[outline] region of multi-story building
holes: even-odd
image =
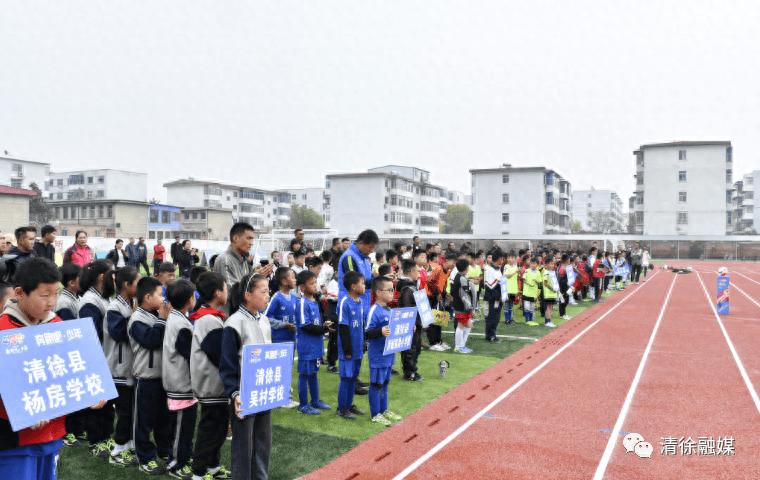
[[[197,180],[190,178],[168,182],[163,185],[167,190],[167,203],[185,208],[198,208],[231,209],[234,222],[243,221],[248,222],[260,231],[269,231],[273,228],[282,228],[289,222],[291,210],[291,194],[286,191],[271,191],[251,186],[243,186],[211,181]]]
[[[760,170],[756,170],[743,176],[741,180],[735,182],[732,194],[732,209],[727,212],[727,227],[733,234],[756,234],[759,219],[755,216],[759,214],[754,211],[754,188],[755,180],[760,178]]]
[[[0,185],[23,189],[29,189],[32,183],[36,184],[40,190],[44,193],[47,189],[50,172],[50,163],[42,162],[16,157],[6,153],[0,155]]]
[[[287,189],[291,196],[291,204],[308,207],[320,215],[325,223],[325,228],[330,227],[330,199],[329,190],[325,188],[312,187],[314,188],[301,188]]]
[[[581,228],[587,231],[592,231],[596,227],[591,220],[593,212],[602,212],[609,214],[612,227],[612,231],[622,231],[625,224],[623,213],[623,201],[615,191],[602,189],[598,190],[592,186],[590,190],[575,190],[572,194],[572,214],[573,222],[580,222]]]
[[[233,223],[232,210],[228,209],[207,208],[183,208],[181,211],[181,221],[180,234],[181,238],[220,241],[225,241],[229,240],[229,232]]]
[[[337,174],[327,174],[326,179],[326,194],[330,202],[330,226],[342,235],[354,235],[365,229],[372,229],[381,234],[438,234],[440,226],[441,194],[444,188],[429,184],[429,172],[413,167],[391,166],[373,168],[365,173]]]
[[[136,237],[147,237],[152,213],[156,221],[152,230],[160,229],[171,233],[172,216],[170,212],[165,225],[161,225],[162,215],[158,213],[157,219],[151,208],[155,210],[160,206],[153,206],[148,203],[128,200],[85,200],[76,200],[60,201],[50,206],[50,210],[57,220],[58,234],[64,236],[73,236],[77,230],[83,230],[91,237],[123,238]]]
[[[634,216],[637,233],[647,235],[724,235],[731,230],[728,212],[732,210],[733,176],[732,146],[730,141],[677,142],[642,145],[635,152],[636,183],[634,193],[636,197]]]
[[[46,193],[46,200],[51,203],[73,200],[126,200],[136,202],[147,202],[147,174],[113,169],[92,169],[63,172],[51,172],[49,189]]]
[[[513,167],[507,163],[498,168],[470,170],[472,189],[473,233],[477,235],[530,237],[534,235],[570,233],[572,227],[570,201],[572,193],[571,184],[555,171],[544,167]]]

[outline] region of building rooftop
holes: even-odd
[[[19,161],[31,163],[35,163],[45,165],[50,165],[50,162],[46,162],[19,157],[14,155],[0,153],[0,159],[3,159],[13,161]]]
[[[72,169],[64,171],[57,171],[49,173],[51,176],[56,175],[64,175],[74,173],[80,173],[90,171],[109,171],[120,172],[138,175],[143,175],[147,176],[147,173],[143,172],[137,172],[118,169],[102,168],[81,168],[79,169]]]
[[[557,171],[551,168],[545,167],[521,167],[503,166],[497,168],[475,169],[468,170],[471,173],[500,173],[523,172],[537,172],[554,173],[562,177]]]
[[[38,193],[33,190],[31,190],[0,185],[0,194],[24,195],[32,196],[36,196]]]
[[[228,188],[239,189],[246,189],[260,191],[269,194],[278,194],[291,195],[287,190],[272,190],[261,187],[259,187],[215,181],[207,180],[199,180],[192,178],[174,180],[163,184],[163,187],[167,187],[183,185],[211,185]]]
[[[640,149],[633,152],[634,154],[638,153],[642,149],[648,148],[667,147],[671,147],[704,146],[722,146],[731,147],[731,141],[675,141],[667,143],[643,144],[638,148]]]
[[[443,190],[447,190],[444,187],[425,182],[416,181],[407,177],[392,174],[385,172],[364,172],[362,173],[353,173],[331,174],[327,174],[325,178],[353,178],[376,177],[395,178],[399,178],[417,185],[430,187]]]

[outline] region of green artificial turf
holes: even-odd
[[[334,408],[316,416],[302,415],[293,410],[278,408],[273,410],[273,447],[270,465],[270,478],[274,480],[298,478],[323,466],[385,428],[369,421],[368,396],[355,396],[354,405],[368,413],[353,421],[345,420],[335,415],[339,375],[327,373],[324,365],[319,372],[320,397]],[[394,375],[389,386],[389,410],[405,417],[525,346],[535,344],[533,340],[510,337],[524,337],[538,340],[553,329],[546,327],[525,325],[522,311],[516,308],[514,317],[518,324],[510,326],[503,324],[503,312],[496,335],[506,335],[500,344],[485,343],[483,335],[471,335],[466,345],[473,350],[473,354],[457,354],[452,351],[436,352],[423,348],[418,363],[418,373],[427,380],[420,382],[408,382]],[[135,480],[147,478],[136,468],[121,468],[90,456],[85,446],[75,449],[63,447],[60,452],[58,472],[60,480],[99,480],[111,477],[127,480]],[[576,307],[568,306],[568,315],[572,317],[593,306],[594,302],[582,302]],[[444,329],[443,338],[450,346],[454,346],[453,321]],[[222,465],[230,467],[230,442],[226,442],[222,448]],[[438,362],[444,358],[450,364],[445,378],[439,377]],[[480,320],[474,323],[472,334],[485,333],[485,323],[481,314]],[[359,379],[368,383],[369,371],[365,362]],[[561,326],[565,321],[558,318],[558,309],[555,305],[552,322]],[[294,367],[292,385],[297,399],[297,373]],[[400,355],[396,354],[396,368],[401,371]]]

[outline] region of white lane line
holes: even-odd
[[[505,338],[517,339],[526,340],[537,341],[541,338],[527,337],[518,336],[506,335],[496,335],[496,337]],[[483,336],[486,334],[482,333],[472,333],[472,332],[468,335],[476,335]],[[454,331],[442,331],[442,333],[452,334],[456,334],[455,333]]]
[[[645,284],[631,292],[602,316],[587,327],[561,348],[516,383],[487,406],[476,414],[460,427],[396,476],[393,480],[399,480],[403,479],[462,433],[485,414],[502,401],[530,378],[544,367],[589,330],[626,301],[626,300],[646,286]],[[650,279],[655,277],[659,271],[650,277]]]
[[[630,406],[649,354],[670,297],[673,287],[679,275],[675,275],[672,281],[663,305],[638,368],[619,415],[595,474],[593,478],[599,480],[603,478],[605,472],[614,448],[619,444],[619,437],[622,426]]]
[[[699,279],[706,297],[710,306],[727,342],[736,363],[753,400],[759,413],[760,411],[760,399],[751,381],[748,376],[744,367],[728,334],[717,312],[715,305],[713,304],[713,300],[708,293],[699,273],[698,275]]]
[[[754,283],[759,284],[760,284],[760,282],[758,282],[738,272],[735,272],[739,275],[745,278]],[[730,277],[730,273],[729,271],[729,275]]]

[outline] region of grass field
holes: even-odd
[[[319,468],[385,428],[369,421],[368,415],[349,422],[335,415],[339,377],[322,368],[319,374],[320,397],[334,409],[317,416],[302,415],[293,410],[278,408],[273,411],[273,449],[270,467],[270,478],[274,480],[297,478]],[[515,309],[517,325],[505,326],[502,320],[496,335],[503,335],[501,344],[484,342],[485,325],[483,320],[476,321],[467,344],[474,352],[470,355],[430,351],[425,348],[419,358],[419,372],[426,380],[422,382],[407,382],[395,375],[389,387],[389,409],[403,417],[407,416],[527,345],[531,345],[553,329],[546,327],[525,325],[521,310]],[[147,478],[135,468],[126,469],[114,466],[88,455],[86,447],[74,449],[63,447],[60,454],[59,475],[60,480],[98,480],[111,477],[128,480]],[[568,314],[572,317],[592,306],[594,302],[582,302],[577,307],[568,306]],[[453,323],[444,328],[443,340],[450,345],[454,345]],[[230,468],[230,445],[227,441],[222,450],[222,464]],[[450,362],[446,378],[439,377],[438,363],[442,358]],[[354,403],[362,410],[369,411],[367,396],[356,396]],[[564,323],[555,307],[552,323],[559,325]],[[364,368],[359,378],[366,383],[369,377],[369,368]],[[292,385],[296,385],[297,375],[295,367]],[[400,371],[400,357],[396,356],[396,366]]]

